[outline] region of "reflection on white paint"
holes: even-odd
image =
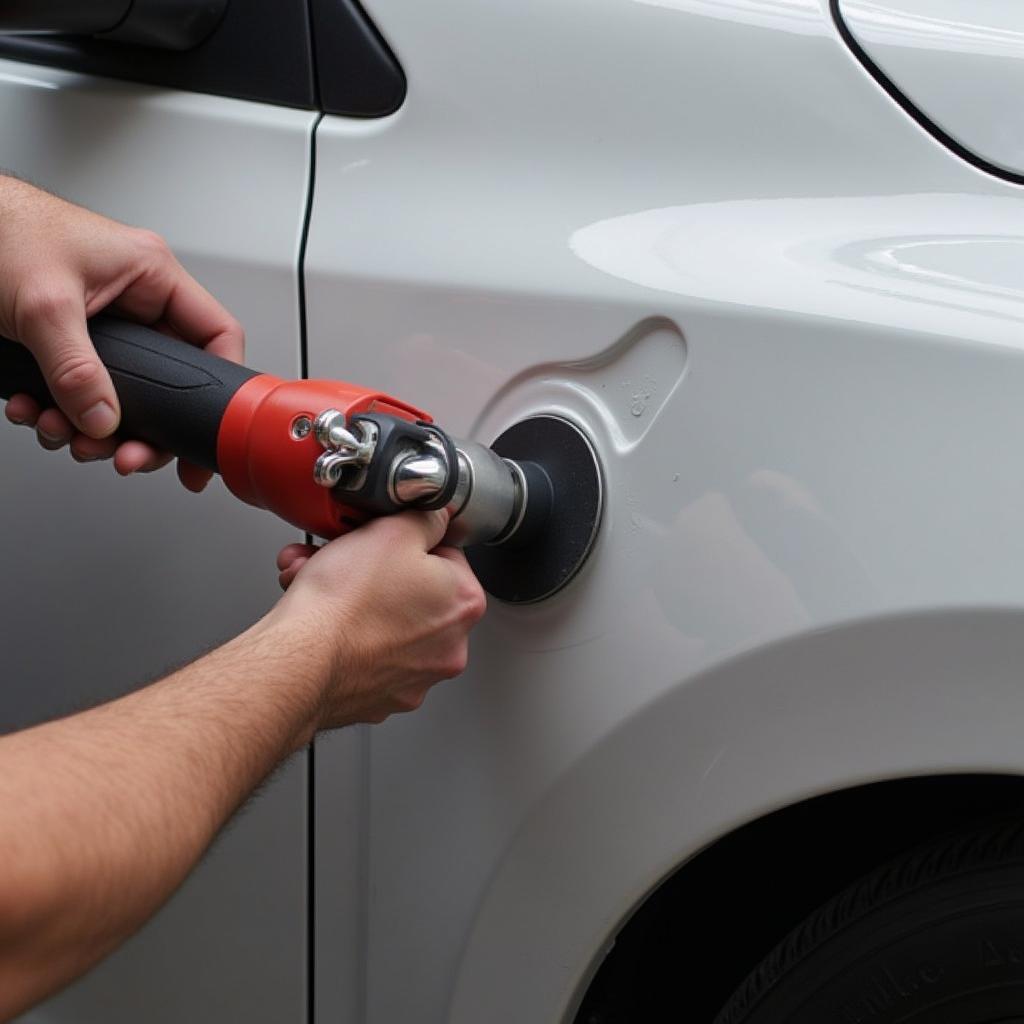
[[[726,621],[751,646],[770,637],[795,633],[806,627],[811,618],[787,573],[770,559],[745,528],[727,494],[711,491],[684,506],[669,525],[660,545],[664,557],[651,582],[657,605],[667,622],[681,627],[691,639],[717,635]]]
[[[59,88],[59,84],[56,82],[26,75],[0,71],[0,84],[9,84],[20,85],[53,90]]]
[[[907,322],[941,333],[978,336],[976,316],[993,320],[993,340],[1024,347],[1024,229],[1015,232],[1014,225],[1023,223],[1021,201],[1011,197],[923,194],[883,197],[848,197],[734,201],[655,209],[604,220],[577,230],[569,240],[570,249],[587,264],[605,273],[647,288],[736,305],[812,314],[863,322]]]
[[[844,17],[861,35],[875,43],[967,53],[993,57],[1024,58],[1024,4],[1002,0],[945,0],[845,0],[842,7]]]
[[[370,161],[368,158],[363,158],[351,161],[343,165],[340,170],[340,174],[346,174],[352,171],[360,169],[370,165]]]
[[[896,241],[889,245],[875,240],[859,254],[864,264],[871,264],[881,272],[986,295],[1006,297],[1019,302],[1021,295],[1021,240],[1013,238],[971,237]],[[964,269],[969,266],[969,275]]]
[[[715,19],[755,26],[786,30],[800,34],[819,34],[826,26],[820,4],[815,0],[634,0],[645,5],[666,8]]]

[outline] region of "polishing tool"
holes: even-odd
[[[241,366],[137,324],[103,314],[88,321],[90,336],[115,385],[122,411],[120,436],[144,441],[220,474],[231,492],[246,503],[270,511],[305,532],[330,540],[374,517],[411,509],[448,509],[452,520],[445,542],[466,547],[467,557],[488,593],[511,603],[537,602],[557,592],[575,576],[591,551],[600,521],[603,501],[601,470],[594,447],[578,425],[558,415],[536,415],[511,425],[490,447],[450,436],[426,411],[373,389],[338,381],[282,379]],[[0,338],[0,398],[24,392],[47,407],[55,404],[32,354],[16,342]]]

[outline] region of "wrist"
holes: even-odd
[[[270,701],[286,730],[288,754],[300,749],[311,741],[320,724],[325,697],[330,684],[332,669],[331,659],[322,638],[318,642],[314,630],[289,615],[281,615],[276,608],[220,650],[231,656],[233,647],[245,652],[253,667],[252,687]]]

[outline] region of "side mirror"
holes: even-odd
[[[215,29],[223,16],[229,0],[0,0],[0,33],[43,33],[85,35],[171,50],[188,50],[204,41]]]

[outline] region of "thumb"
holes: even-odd
[[[449,515],[446,509],[430,511],[408,511],[399,513],[392,518],[410,528],[411,532],[415,534],[424,551],[429,552],[439,545],[447,530],[449,521]]]
[[[110,376],[97,354],[87,331],[84,303],[70,296],[65,298],[50,298],[44,308],[24,317],[19,325],[19,339],[34,355],[56,403],[78,430],[96,439],[107,437],[117,429],[120,416],[119,405]]]

